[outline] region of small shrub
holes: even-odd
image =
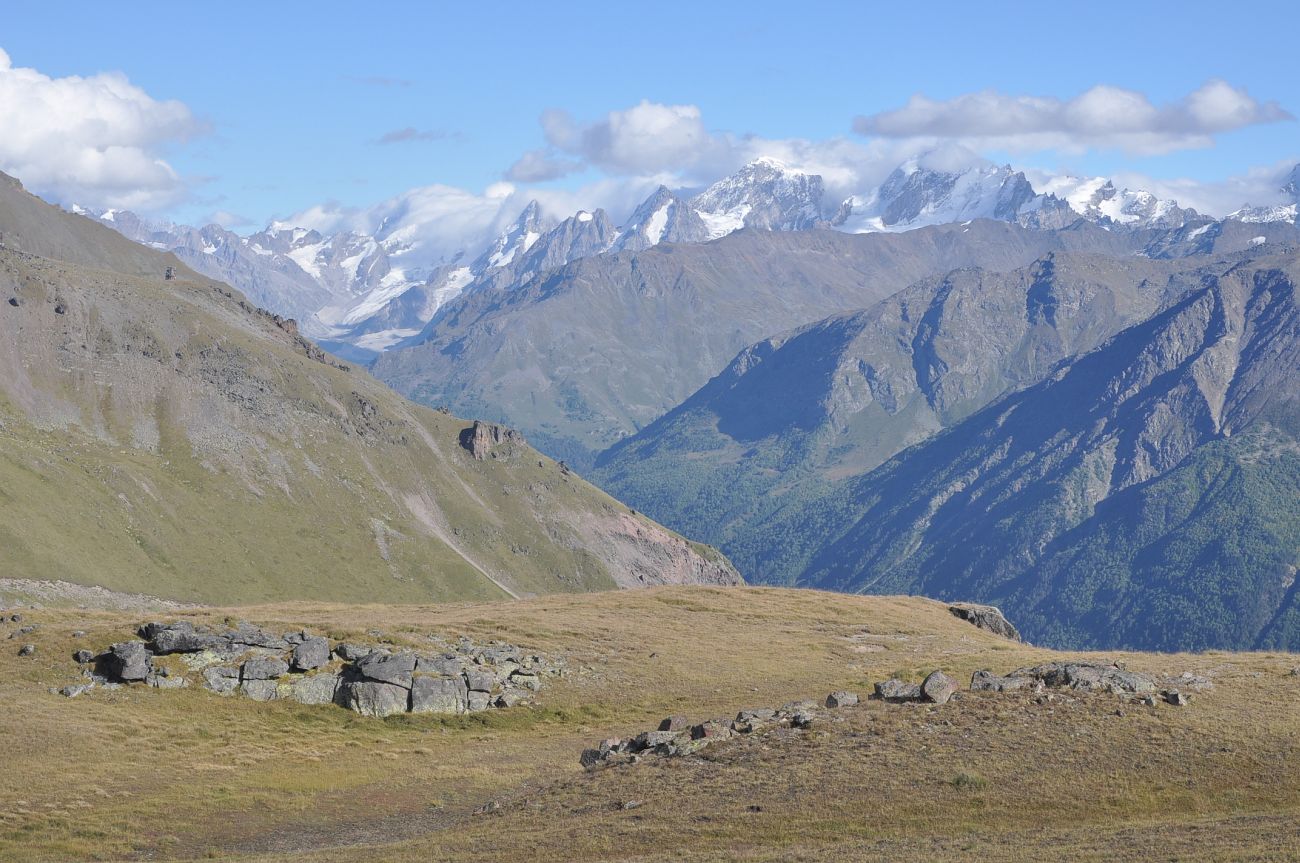
[[[949,783],[953,788],[960,790],[979,791],[985,789],[988,784],[987,780],[976,774],[964,771],[960,771],[953,776]]]

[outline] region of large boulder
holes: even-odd
[[[401,653],[393,655],[374,653],[356,663],[356,671],[367,680],[400,686],[409,690],[412,685],[412,678],[416,663],[416,657],[410,653]]]
[[[926,700],[936,704],[946,704],[958,688],[957,682],[941,671],[936,670],[926,677],[921,686],[922,694]]]
[[[411,694],[409,689],[395,684],[371,680],[351,680],[341,684],[342,701],[347,707],[364,716],[381,718],[407,711]]]
[[[1153,692],[1157,689],[1154,679],[1147,675],[1129,671],[1118,666],[1090,663],[1054,662],[1012,671],[1010,677],[1025,677],[1041,681],[1047,687],[1063,687],[1084,691],[1101,691],[1119,694],[1139,694]]]
[[[840,690],[830,693],[825,700],[826,707],[831,708],[847,707],[859,704],[859,697],[856,692]]]
[[[468,692],[465,681],[460,677],[439,678],[419,676],[414,678],[411,691],[411,712],[417,713],[460,714],[468,710]]]
[[[488,693],[492,692],[497,683],[497,677],[493,672],[479,667],[467,668],[464,674],[468,690]]]
[[[202,674],[205,687],[214,692],[224,695],[232,693],[240,686],[240,674],[238,668],[218,666],[203,669]]]
[[[292,653],[291,666],[293,670],[301,672],[317,669],[329,663],[331,656],[330,646],[327,639],[319,637],[307,637],[294,646]]]
[[[177,653],[190,653],[205,650],[217,650],[229,647],[229,641],[212,633],[197,631],[191,623],[183,621],[172,624],[148,624],[143,630],[150,633],[154,653],[161,655]]]
[[[256,701],[264,702],[274,700],[279,697],[279,687],[276,681],[272,679],[246,679],[241,682],[241,689],[246,696]]]
[[[913,701],[920,700],[922,696],[922,690],[920,684],[910,683],[894,678],[874,684],[875,697],[888,701]]]
[[[244,621],[240,621],[234,628],[223,633],[223,637],[233,645],[239,646],[263,648],[273,650],[285,650],[290,646],[282,636]]]
[[[416,671],[424,673],[430,673],[448,677],[458,676],[462,674],[467,664],[464,659],[453,654],[443,654],[438,656],[430,657],[423,656],[417,657]]]
[[[279,687],[281,697],[308,705],[322,705],[334,703],[339,685],[339,674],[326,672],[292,679],[287,683],[281,683]]]
[[[1041,690],[1044,684],[1039,680],[1029,677],[998,676],[987,670],[981,670],[975,672],[972,676],[970,688],[973,691],[1009,692],[1025,690]]]
[[[256,657],[243,663],[241,677],[245,681],[272,680],[283,676],[289,672],[289,666],[285,661],[276,657]]]
[[[950,613],[980,628],[1006,638],[1016,641],[1023,641],[1017,629],[1013,626],[996,606],[967,603],[955,603],[949,606]]]
[[[101,673],[110,680],[123,682],[142,681],[147,678],[151,669],[151,655],[143,642],[133,641],[114,644],[100,657],[99,666]]]

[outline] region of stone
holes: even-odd
[[[492,672],[481,668],[470,668],[465,670],[464,675],[468,688],[472,691],[491,692],[497,684],[497,678]]]
[[[241,677],[242,681],[274,680],[288,673],[289,667],[285,661],[276,657],[259,657],[245,661],[242,666]]]
[[[679,739],[681,733],[672,731],[645,731],[637,735],[633,740],[633,751],[643,751],[673,744]]]
[[[356,671],[368,680],[399,686],[410,690],[412,683],[412,678],[416,663],[415,654],[401,653],[389,656],[374,653],[356,663]]]
[[[599,766],[604,762],[606,755],[597,749],[585,749],[581,754],[580,759],[580,763],[583,768],[588,770],[592,770]]]
[[[279,697],[307,705],[324,705],[334,703],[338,690],[340,677],[337,673],[326,672],[295,678],[279,685]]]
[[[340,643],[334,649],[335,655],[344,660],[350,662],[356,662],[365,658],[376,651],[372,648],[351,643]]]
[[[99,667],[104,676],[111,681],[126,682],[145,680],[151,668],[151,656],[143,642],[134,641],[114,644],[99,659]]]
[[[1196,675],[1190,672],[1183,672],[1176,681],[1180,687],[1191,689],[1199,692],[1212,689],[1214,685],[1212,681],[1207,677]]]
[[[146,684],[154,688],[167,689],[174,689],[187,687],[188,683],[184,677],[178,676],[174,676],[164,673],[167,669],[157,669],[146,678]]]
[[[713,740],[730,738],[733,733],[731,726],[726,720],[715,720],[706,721],[691,727],[690,734],[692,739],[704,739]]]
[[[349,708],[362,715],[379,718],[406,712],[409,706],[410,692],[407,688],[394,684],[370,680],[353,680],[343,682],[340,686],[342,702]]]
[[[462,675],[466,665],[465,660],[450,654],[446,654],[434,657],[421,656],[417,657],[416,672],[430,673],[448,677]]]
[[[853,706],[859,704],[859,697],[856,692],[840,690],[830,693],[825,700],[826,707],[831,708],[836,708]]]
[[[76,638],[81,638],[86,636],[87,632],[83,630],[75,630],[71,633],[71,637]]]
[[[95,655],[91,650],[82,649],[74,652],[73,657],[76,662],[80,664],[88,664],[94,661]]]
[[[228,648],[231,642],[214,634],[195,631],[189,623],[182,623],[158,631],[152,636],[153,652],[160,655],[179,653],[191,653],[207,650],[218,650]]]
[[[1082,691],[1102,691],[1120,694],[1154,692],[1156,688],[1155,682],[1150,676],[1126,670],[1116,665],[1085,663],[1054,662],[1012,671],[1010,677],[1028,677],[1040,680],[1048,687],[1065,687]]]
[[[241,681],[240,688],[246,696],[256,701],[263,702],[274,700],[279,697],[279,687],[274,679],[250,679]]]
[[[936,704],[944,704],[949,701],[958,688],[957,682],[941,671],[936,670],[926,677],[921,687],[922,694],[926,700]]]
[[[490,456],[497,457],[492,450],[500,448],[500,456],[510,456],[516,452],[516,444],[523,445],[524,437],[514,430],[500,425],[475,420],[471,427],[463,429],[459,435],[459,444],[469,452],[475,460],[482,460]]]
[[[1043,687],[1042,681],[1028,677],[1005,677],[996,675],[987,670],[981,670],[974,673],[971,680],[970,689],[974,691],[1008,692],[1027,690],[1040,693]]]
[[[85,683],[65,686],[58,690],[59,694],[68,698],[75,698],[89,691],[93,688],[93,683]]]
[[[492,704],[499,708],[508,708],[516,706],[524,700],[525,696],[520,692],[513,690],[506,690],[496,697]]]
[[[239,669],[232,667],[210,667],[201,671],[205,687],[214,692],[224,695],[233,693],[238,687],[240,682]]]
[[[518,671],[514,671],[508,678],[508,684],[535,692],[541,690],[541,682],[539,677],[534,674]]]
[[[949,611],[954,615],[980,628],[995,634],[1018,642],[1023,640],[1018,631],[1006,618],[1000,610],[995,606],[970,603],[955,603],[949,606]]]
[[[490,705],[491,697],[490,693],[481,691],[469,691],[467,697],[467,709],[471,712],[479,712],[488,709]]]
[[[815,718],[813,713],[805,710],[799,710],[792,715],[790,720],[791,726],[795,728],[806,729],[811,728]]]
[[[257,647],[275,650],[286,650],[289,646],[282,637],[262,628],[241,620],[234,628],[223,633],[224,638],[233,645],[241,645],[249,647]]]
[[[1162,693],[1165,702],[1171,705],[1178,706],[1184,706],[1189,705],[1192,697],[1175,689],[1169,689]]]
[[[690,725],[689,721],[685,716],[673,715],[662,720],[658,728],[659,731],[665,731],[678,732],[688,729]]]
[[[411,691],[411,712],[416,713],[461,714],[468,710],[468,692],[464,679],[459,677],[438,678],[434,677],[418,676],[413,679]]]
[[[776,710],[767,708],[759,708],[739,711],[736,717],[736,721],[745,722],[769,722],[775,719],[776,715]]]
[[[307,637],[294,646],[292,653],[291,668],[296,671],[302,672],[317,669],[329,663],[331,655],[329,642],[325,638],[317,637]]]
[[[876,697],[888,701],[913,701],[920,700],[923,693],[920,685],[899,680],[894,677],[885,681],[875,684],[874,688]]]
[[[21,646],[18,652],[19,656],[25,657],[34,655],[36,651],[36,645],[29,643]]]

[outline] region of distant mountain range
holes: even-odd
[[[981,165],[954,170],[931,167],[923,156],[898,167],[879,188],[838,202],[825,200],[823,179],[763,157],[687,199],[661,186],[619,227],[602,211],[577,213],[557,222],[532,202],[500,236],[449,260],[432,257],[426,239],[437,221],[416,207],[392,213],[372,235],[350,231],[329,235],[279,222],[246,238],[212,224],[202,228],[150,223],[127,211],[87,211],[136,241],[173,252],[201,273],[230,282],[260,304],[299,321],[303,331],[342,356],[365,362],[384,351],[417,342],[439,308],[464,291],[515,288],[539,273],[584,257],[642,250],[664,243],[702,243],[742,230],[801,231],[828,227],[849,233],[892,232],[977,219],[995,219],[1052,231],[1082,219],[1113,229],[1172,228],[1215,221],[1141,190],[1118,189],[1105,178],[1054,178],[1038,193],[1022,173],[1005,166]],[[1228,218],[1250,222],[1295,222],[1295,203],[1268,207],[1246,207]],[[1284,185],[1295,199],[1295,174]]]

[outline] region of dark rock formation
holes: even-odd
[[[523,435],[513,429],[498,425],[475,420],[473,425],[460,433],[460,444],[477,460],[482,460],[487,458],[508,457],[515,454],[515,445],[524,445]]]
[[[950,613],[982,629],[1015,641],[1023,641],[1015,626],[1011,624],[999,609],[994,606],[969,603],[955,603],[949,606]]]

